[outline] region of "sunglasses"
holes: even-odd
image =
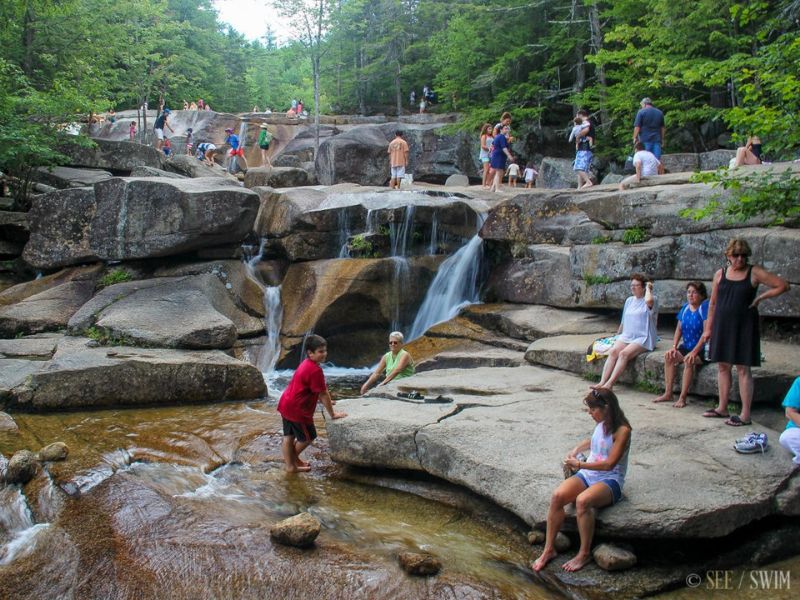
[[[733,253],[729,255],[732,258],[746,258],[747,256],[747,254],[741,253]]]
[[[401,342],[397,341],[392,340],[394,341],[389,341],[389,345],[399,345],[400,343]]]
[[[591,392],[592,397],[596,400],[603,406],[607,404],[605,399],[600,393],[598,390],[593,389]]]

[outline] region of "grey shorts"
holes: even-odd
[[[394,165],[391,169],[391,179],[402,179],[405,175],[405,166],[394,167]]]

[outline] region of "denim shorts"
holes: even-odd
[[[616,480],[610,479],[605,479],[607,480],[602,480],[596,483],[602,483],[606,485],[610,490],[612,494],[612,505],[617,503],[621,499],[622,495],[622,491],[620,485]],[[582,474],[576,473],[575,477],[579,478],[587,487],[591,487]]]

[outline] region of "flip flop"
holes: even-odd
[[[730,414],[722,414],[716,411],[716,409],[711,409],[705,412],[701,415],[706,418],[721,418],[726,419],[730,418]]]
[[[731,415],[725,422],[725,424],[731,426],[735,427],[748,426],[753,423],[750,421],[744,421],[737,415]]]

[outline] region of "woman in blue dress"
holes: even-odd
[[[505,171],[507,160],[513,160],[513,156],[510,151],[508,143],[508,137],[510,130],[508,125],[504,125],[500,127],[495,126],[494,137],[490,159],[490,165],[494,176],[492,185],[490,190],[496,192],[500,190],[503,175]]]

